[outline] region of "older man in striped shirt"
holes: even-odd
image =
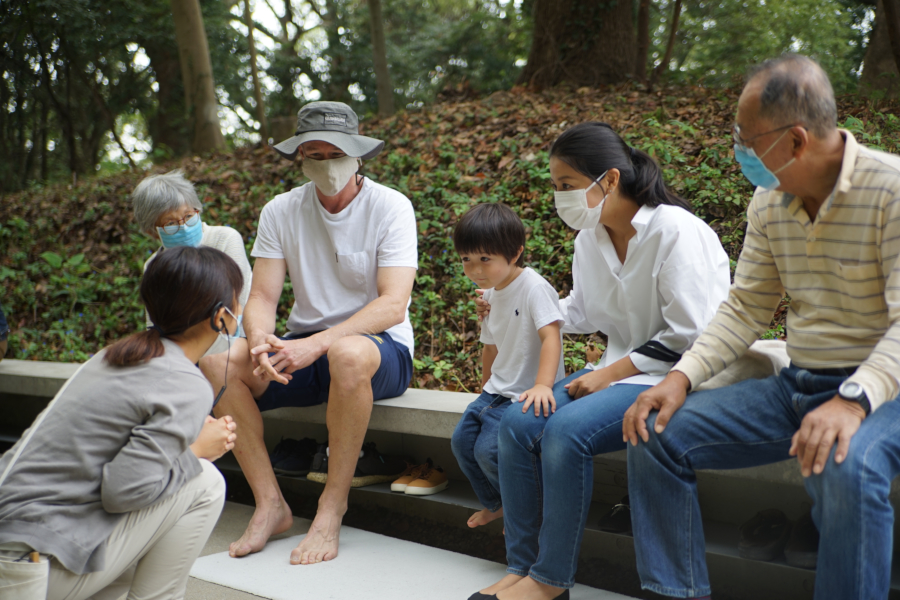
[[[900,473],[900,388],[900,172],[900,157],[862,147],[848,131],[838,129],[834,96],[826,74],[813,60],[795,54],[763,63],[750,78],[739,100],[735,130],[735,152],[745,174],[757,187],[749,208],[745,241],[730,294],[704,332],[661,384],[644,392],[626,414],[622,434],[631,443],[628,454],[629,484],[639,571],[644,589],[679,598],[705,598],[710,592],[694,470],[750,467],[797,457],[814,505],[813,518],[821,534],[815,599],[886,599],[890,586],[893,512],[888,498],[892,479]],[[766,329],[785,291],[792,298],[787,319],[787,342],[791,365],[775,377],[687,395],[690,390],[735,362]]]

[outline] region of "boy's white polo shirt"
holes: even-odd
[[[485,291],[484,298],[491,307],[490,312],[483,320],[480,339],[483,344],[497,345],[497,355],[492,365],[490,378],[483,391],[517,400],[522,393],[534,386],[539,365],[541,346],[538,330],[557,321],[562,325],[564,321],[559,305],[559,295],[546,280],[530,268],[525,268],[517,278],[502,290],[489,289]],[[555,382],[564,377],[563,355],[561,350]]]

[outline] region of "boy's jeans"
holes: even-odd
[[[470,404],[456,427],[451,440],[452,450],[463,472],[469,480],[481,504],[491,512],[495,512],[502,506],[498,470],[498,430],[501,417],[511,404],[511,400],[506,397],[484,392]]]
[[[648,420],[649,442],[628,447],[629,489],[638,568],[643,588],[675,598],[710,595],[701,517],[698,504],[695,469],[725,469],[751,467],[789,459],[788,450],[804,416],[835,396],[836,390],[853,369],[804,370],[792,365],[778,375],[762,380],[749,380],[724,388],[691,394],[660,436],[654,433],[655,412]],[[833,452],[822,474],[805,479],[806,488],[814,501],[812,515],[820,534],[815,590],[815,600],[842,600],[887,598],[890,585],[893,511],[889,499],[891,481],[900,471],[900,401],[889,401],[865,419],[851,441],[849,454],[842,464],[834,463]]]
[[[622,438],[622,422],[625,411],[649,385],[616,385],[573,401],[564,385],[591,371],[582,370],[557,383],[553,388],[557,409],[549,418],[535,417],[533,408],[523,414],[518,403],[504,414],[500,428],[501,489],[503,493],[508,569],[509,573],[531,577],[537,581],[560,588],[572,588],[583,534],[593,491],[593,455],[626,448]]]

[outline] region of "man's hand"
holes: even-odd
[[[674,413],[684,404],[690,385],[688,377],[679,371],[671,371],[664,380],[655,386],[641,393],[631,407],[626,411],[623,422],[623,441],[630,442],[633,446],[637,445],[639,435],[645,443],[649,441],[649,433],[646,426],[646,420],[652,410],[660,411],[656,418],[655,433],[661,434]]]
[[[477,295],[475,299],[476,309],[476,313],[479,321],[482,321],[484,317],[488,315],[490,311],[490,305],[483,299],[484,289],[476,289],[475,291]]]
[[[856,433],[865,417],[865,411],[858,403],[846,400],[837,395],[807,414],[802,421],[800,429],[794,434],[789,454],[798,458],[803,476],[808,478],[812,473],[822,474],[835,440],[838,442],[835,458],[836,463],[841,464],[848,454],[851,438]]]
[[[607,388],[616,379],[611,378],[607,368],[594,370],[584,375],[565,385],[565,387],[572,398],[577,399]]]
[[[537,384],[532,388],[527,390],[520,395],[519,402],[524,402],[522,410],[523,414],[528,411],[533,402],[535,417],[540,416],[542,406],[545,417],[549,417],[551,413],[555,413],[556,409],[556,404],[551,387],[541,384]]]
[[[199,458],[215,461],[227,452],[233,449],[236,438],[235,430],[236,424],[231,416],[224,416],[218,420],[210,416],[206,416],[205,422],[196,440],[190,447],[193,453]]]
[[[268,335],[264,343],[251,349],[251,356],[255,356],[259,366],[252,372],[256,377],[267,378],[285,385],[291,378],[290,374],[311,364],[324,354],[324,349],[315,336],[294,340],[281,340],[273,335]],[[275,352],[271,357],[267,354],[271,352]]]

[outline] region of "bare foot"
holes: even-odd
[[[511,574],[507,574],[506,576],[496,583],[491,586],[480,591],[480,593],[488,595],[495,594],[516,584],[523,578],[523,576]]]
[[[269,509],[257,507],[243,535],[235,542],[229,545],[229,553],[231,557],[239,557],[262,550],[270,536],[278,534],[288,530],[293,524],[292,514],[290,509],[283,501]]]
[[[474,514],[470,517],[467,523],[470,528],[473,528],[485,525],[499,518],[503,518],[503,508],[501,507],[495,513],[485,508]]]
[[[538,582],[529,577],[523,577],[517,582],[501,591],[497,592],[498,600],[553,600],[563,594],[565,589],[552,586]]]
[[[334,559],[338,554],[339,536],[342,517],[319,511],[306,535],[299,545],[292,551],[290,560],[291,564],[313,564]]]

